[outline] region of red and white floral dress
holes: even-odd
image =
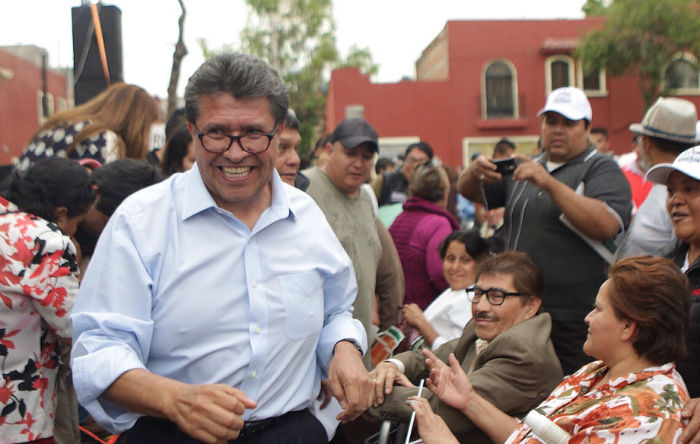
[[[69,339],[72,332],[69,315],[78,291],[78,269],[76,261],[76,249],[71,240],[56,225],[38,217],[19,211],[15,205],[0,197],[0,369],[2,376],[0,383],[0,443],[23,442],[52,437],[54,432],[55,391],[59,360],[57,335]]]
[[[687,390],[673,363],[668,363],[658,367],[650,367],[639,373],[634,373],[618,378],[591,390],[607,373],[608,367],[598,360],[583,367],[562,382],[543,403],[534,410],[544,415],[571,435],[570,443],[639,443],[643,442],[676,443],[686,425],[681,418],[681,408],[690,399]],[[517,443],[538,444],[542,443],[527,425],[521,424],[505,443],[512,444]]]

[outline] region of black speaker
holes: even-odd
[[[107,88],[107,83],[105,78],[90,6],[72,7],[73,52],[74,56],[74,93],[76,105],[86,102]],[[97,5],[98,8],[108,66],[110,81],[114,83],[123,81],[122,41],[121,36],[121,10],[114,5]]]

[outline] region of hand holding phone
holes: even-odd
[[[517,166],[514,158],[508,158],[504,159],[492,160],[492,163],[496,165],[496,172],[497,172],[504,176],[506,175],[510,175],[513,173]]]

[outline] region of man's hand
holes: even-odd
[[[520,164],[513,173],[513,179],[517,181],[527,181],[541,189],[548,191],[551,181],[557,181],[549,173],[542,164],[534,161],[528,157],[517,153],[514,157],[521,162]]]
[[[323,401],[319,407],[321,410],[328,406],[331,400],[332,396],[331,388],[329,380],[321,380],[321,388],[317,400]]]
[[[227,385],[221,384],[195,385],[183,384],[179,390],[174,391],[172,398],[168,400],[170,406],[165,415],[191,437],[209,443],[223,443],[237,438],[244,424],[242,417],[245,409],[255,408],[258,404],[251,400],[241,391]]]
[[[692,398],[685,406],[682,412],[682,417],[685,419],[691,418],[685,429],[679,439],[679,443],[688,444],[700,444],[700,398]]]
[[[372,403],[373,384],[368,373],[363,364],[361,355],[353,344],[347,341],[341,341],[336,344],[333,357],[329,367],[329,379],[332,392],[344,410],[336,418],[344,423],[353,420],[369,408]]]
[[[383,404],[385,395],[389,395],[392,391],[395,380],[396,380],[401,376],[396,365],[390,362],[380,362],[370,373],[370,378],[374,383],[374,389],[373,404],[375,408]]]
[[[469,172],[479,179],[487,183],[497,182],[503,179],[500,173],[496,172],[497,166],[493,163],[491,158],[481,154],[477,159],[472,162],[469,168]]]
[[[426,357],[426,363],[430,371],[430,377],[426,382],[427,387],[440,399],[447,404],[460,411],[464,411],[467,405],[475,395],[473,388],[460,364],[452,352],[449,357],[450,366],[448,366],[427,349],[423,349],[423,353]]]
[[[449,429],[444,420],[433,412],[427,400],[419,397],[410,397],[407,403],[416,412],[416,422],[421,439],[426,444],[434,443],[438,444],[447,443],[457,443],[459,442]]]

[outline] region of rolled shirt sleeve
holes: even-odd
[[[72,369],[74,386],[80,402],[90,413],[96,421],[113,433],[130,427],[141,415],[127,412],[99,396],[120,376],[127,371],[146,367],[153,329],[151,317],[151,280],[136,245],[147,249],[145,239],[135,240],[125,214],[121,213],[113,217],[101,237],[80,290],[71,318],[73,325]]]

